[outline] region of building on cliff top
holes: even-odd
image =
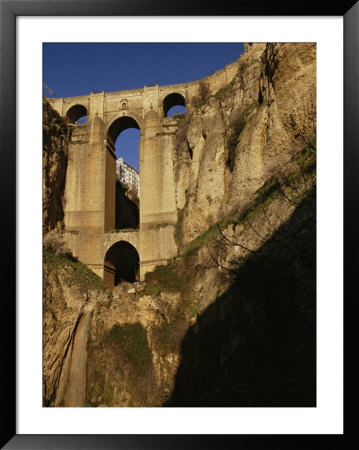
[[[125,185],[131,190],[139,197],[140,191],[139,174],[136,169],[124,161],[122,157],[121,157],[116,160],[116,177],[119,181]]]

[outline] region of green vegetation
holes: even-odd
[[[196,109],[200,109],[207,101],[209,97],[209,86],[207,82],[203,80],[202,79],[199,83],[198,88],[198,95],[193,97],[192,99],[193,103],[193,105]]]
[[[73,144],[84,144],[89,142],[90,141],[76,140],[72,140],[68,143]]]
[[[113,233],[130,232],[134,232],[138,231],[138,228],[124,228],[122,229],[114,229],[106,230],[105,233]]]
[[[86,393],[87,406],[97,406],[101,405],[112,406],[118,401],[117,389],[129,391],[132,399],[126,401],[126,406],[147,406],[147,402],[151,405],[151,400],[148,396],[154,391],[149,388],[153,379],[152,353],[147,340],[147,330],[138,322],[136,323],[114,324],[109,331],[104,331],[99,338],[94,340],[90,338],[88,344],[88,355]]]
[[[146,273],[145,280],[147,287],[147,292],[152,291],[159,293],[162,291],[183,292],[186,287],[186,277],[183,269],[180,265],[173,263],[166,264],[168,265],[157,266],[153,272]],[[146,291],[142,291],[142,294]]]
[[[103,395],[102,399],[103,403],[110,406],[113,404],[114,388],[114,387],[110,381],[111,380],[109,380],[105,378],[103,381],[103,390],[102,388]]]
[[[171,322],[168,322],[164,320],[155,330],[156,337],[158,338],[157,340],[162,344],[161,346],[162,350],[170,350],[172,346],[170,345],[172,333],[172,326]]]
[[[255,193],[255,202],[254,200],[255,207],[256,205],[265,203],[268,199],[272,197],[273,193],[277,191],[279,186],[279,183],[276,177],[272,177],[264,183],[261,188],[258,189]]]
[[[153,272],[146,274],[146,288],[142,291],[142,295],[157,295],[164,291],[169,291],[186,292],[186,265],[188,265],[188,258],[196,254],[198,250],[209,244],[212,240],[218,236],[220,230],[224,230],[229,224],[241,224],[245,225],[253,222],[274,199],[277,198],[282,187],[278,177],[272,176],[255,192],[254,199],[252,203],[242,215],[237,218],[225,218],[210,227],[202,234],[188,244],[174,262],[164,266],[157,267]],[[313,147],[306,147],[292,157],[292,161],[296,161],[300,168],[291,171],[286,178],[295,180],[297,176],[310,173],[315,169],[315,159],[316,153]],[[178,245],[182,238],[182,225],[185,208],[178,210],[178,221],[175,227],[175,239]],[[293,187],[292,193],[298,205],[301,201],[301,197],[300,199]],[[196,306],[192,304],[191,308],[194,314]]]
[[[234,84],[234,80],[233,79],[230,83],[220,89],[214,94],[214,98],[219,101],[222,101],[226,99],[231,95]]]
[[[291,189],[291,194],[288,194],[288,198],[298,205],[302,202],[303,198],[298,195],[297,183],[300,182],[305,184],[305,175],[313,173],[316,167],[316,158],[315,141],[311,143],[312,147],[306,147],[294,155],[290,160],[298,164],[298,169],[293,170],[287,174],[282,176],[282,180],[281,182],[278,176],[273,176],[263,184],[263,186],[255,192],[254,200],[250,208],[249,208],[233,223],[239,223],[252,222],[264,208],[270,204],[274,198],[276,198],[283,189],[281,185],[284,181],[285,185]]]
[[[255,192],[254,199],[252,203],[240,217],[236,218],[226,218],[214,225],[210,227],[202,234],[188,244],[184,249],[180,256],[180,260],[196,253],[199,249],[204,247],[214,238],[218,235],[219,231],[224,229],[231,224],[245,224],[254,220],[279,194],[281,188],[281,184],[277,176],[272,176]],[[299,167],[291,171],[285,178],[285,180],[292,180],[292,183],[286,181],[287,185],[293,190],[293,194],[298,205],[302,199],[298,197],[294,183],[299,180],[303,182],[303,175],[314,172],[316,165],[316,160],[315,141],[313,141],[310,147],[306,147],[292,157],[292,161],[296,161]],[[183,219],[184,209],[179,211],[179,219],[176,227],[175,236],[177,243],[182,236],[180,232]]]
[[[188,244],[185,248],[182,254],[183,256],[189,255],[195,253],[201,248],[203,247],[210,242],[210,240],[218,234],[217,225],[213,225],[202,234]]]
[[[148,344],[146,331],[140,323],[127,324],[121,325],[115,324],[109,332],[107,336],[106,340],[118,346],[123,358],[129,362],[135,376],[139,376],[148,370],[152,363],[152,354]]]
[[[316,141],[315,139],[306,147],[294,155],[291,160],[297,163],[300,169],[304,174],[312,172],[316,167]]]
[[[78,230],[68,229],[67,229],[63,232],[76,235],[80,233]]]
[[[176,225],[175,223],[175,227],[174,238],[178,246],[179,245],[180,245],[182,238],[182,225],[184,217],[185,212],[185,208],[181,208],[183,209],[178,209],[178,219]]]
[[[161,133],[157,133],[156,132],[155,137],[164,136],[169,136],[174,135],[177,133],[175,132],[159,132]]]
[[[58,254],[47,248],[43,248],[43,260],[44,264],[50,264],[56,267],[57,266],[68,267],[72,270],[67,271],[66,283],[69,285],[77,285],[82,291],[91,290],[99,290],[103,291],[107,289],[107,286],[103,280],[95,274],[82,263],[71,256]]]
[[[153,333],[158,346],[160,350],[164,355],[172,351],[176,351],[176,344],[179,342],[175,338],[175,332],[176,322],[174,321],[168,322],[164,320],[160,325],[154,328]]]
[[[145,289],[140,293],[140,296],[146,296],[144,295],[154,296],[158,295],[162,292],[162,288],[160,286],[149,284],[150,285],[146,285]]]
[[[169,320],[164,319],[160,324],[152,329],[152,339],[156,342],[156,346],[163,355],[167,354],[171,352],[179,351],[180,346],[183,338],[188,328],[188,324],[183,311],[180,307],[177,307],[172,309],[169,313],[170,317]]]
[[[212,239],[218,235],[218,227],[221,231],[228,226],[230,222],[228,219],[224,218],[219,222],[207,229],[203,234],[199,236],[188,244],[183,251],[182,254],[183,257],[186,257],[196,253],[198,250],[208,244]]]
[[[168,222],[163,222],[161,223],[157,223],[152,225],[151,228],[151,229],[156,230],[161,229],[159,228],[164,228],[170,225]]]
[[[233,222],[237,224],[241,223],[252,222],[257,215],[262,212],[265,207],[270,204],[273,199],[278,195],[279,181],[274,177],[272,177],[264,183],[263,186],[256,191],[255,194],[254,200],[250,208],[247,209],[238,219]]]
[[[185,305],[186,310],[188,313],[190,318],[194,318],[195,317],[199,314],[200,310],[200,301],[198,298],[194,297],[191,297],[186,300]]]

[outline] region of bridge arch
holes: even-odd
[[[172,107],[177,106],[181,106],[186,107],[186,104],[185,97],[181,94],[177,92],[175,92],[168,94],[163,100],[163,109],[164,117],[167,117],[169,111]]]
[[[75,124],[79,120],[82,118],[86,118],[88,114],[87,109],[86,107],[80,104],[75,104],[68,109],[66,115],[69,121],[69,123]]]
[[[117,286],[121,281],[125,281],[133,283],[139,279],[139,254],[135,247],[127,241],[121,240],[111,245],[107,251],[104,258],[104,279],[110,287]]]
[[[138,169],[139,165],[139,142],[141,138],[141,133],[140,122],[135,115],[129,114],[124,112],[120,115],[112,116],[111,120],[107,121],[106,143],[107,151],[106,156],[107,160],[106,164],[105,187],[105,217],[110,218],[106,221],[105,230],[115,229],[117,230],[129,228],[136,229],[139,227],[139,209],[140,185]],[[125,131],[125,132],[119,139],[119,135]]]
[[[141,131],[142,125],[142,121],[133,114],[128,114],[126,110],[126,114],[122,113],[122,115],[115,117],[108,121],[107,130],[107,138],[111,145],[114,147],[117,137],[125,130],[131,128],[135,128]]]

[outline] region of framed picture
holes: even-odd
[[[23,2],[1,0],[1,163],[5,210],[3,253],[9,258],[3,269],[3,282],[7,286],[4,298],[4,367],[6,383],[1,444],[6,448],[154,448],[158,449],[201,448],[285,448],[289,446],[313,448],[323,444],[329,448],[351,448],[354,437],[355,418],[352,413],[355,343],[355,305],[348,303],[348,292],[354,291],[354,256],[357,219],[347,211],[353,211],[357,162],[356,145],[358,134],[358,56],[357,51],[359,7],[354,0],[331,6],[319,3],[291,5],[281,2],[272,7],[266,3],[229,5],[192,5],[186,1],[177,6],[175,16],[170,5],[162,1],[90,1],[85,3],[57,1]],[[141,408],[63,408],[61,403],[58,408],[43,408],[41,372],[35,368],[42,367],[42,303],[42,282],[38,269],[42,267],[41,238],[41,204],[37,197],[41,197],[41,151],[41,102],[42,42],[76,42],[76,35],[79,42],[209,42],[316,42],[318,51],[318,146],[328,149],[328,155],[318,157],[318,241],[320,258],[317,266],[319,287],[317,351],[317,395],[315,405],[269,405],[204,407]],[[343,353],[342,261],[342,206],[346,209],[345,273],[344,278],[347,295],[344,312],[345,326],[345,345]],[[341,90],[344,83],[344,130],[341,123],[342,111]],[[343,385],[342,356],[345,356],[345,392],[340,391]],[[130,100],[121,99],[121,113],[128,110]],[[164,117],[172,105],[164,98]],[[342,133],[344,131],[344,160],[340,150]],[[344,78],[340,73],[344,56]],[[344,28],[344,48],[340,45]],[[341,198],[344,183],[344,206]],[[331,105],[334,112],[326,116]],[[326,241],[332,250],[324,248]],[[107,276],[113,276],[110,266]],[[330,227],[322,226],[331,220]]]

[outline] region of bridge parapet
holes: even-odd
[[[122,111],[132,112],[142,119],[150,111],[156,111],[160,119],[164,119],[165,115],[163,112],[163,102],[167,95],[175,93],[182,95],[185,100],[186,106],[191,107],[191,99],[198,94],[198,86],[203,80],[207,83],[211,92],[214,93],[225,86],[232,81],[240,66],[254,54],[263,51],[259,44],[251,47],[234,62],[226,65],[224,68],[214,72],[201,79],[177,84],[146,86],[136,89],[126,89],[117,91],[92,93],[87,95],[70,97],[56,98],[48,98],[49,102],[64,118],[71,107],[77,105],[81,105],[86,108],[87,113],[90,117],[95,115],[105,120],[109,120],[111,116]]]

